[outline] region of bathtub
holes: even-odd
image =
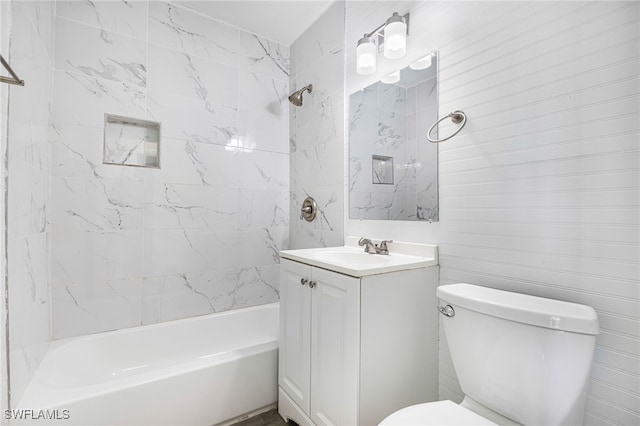
[[[12,422],[12,424],[113,425],[210,425],[228,423],[275,407],[277,396],[277,362],[279,307],[276,303],[152,325],[54,341],[45,356],[18,405],[17,410],[31,410],[30,417],[44,416],[55,421]]]

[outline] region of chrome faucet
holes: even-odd
[[[379,245],[374,244],[371,240],[363,237],[358,241],[358,246],[365,246],[364,250],[366,253],[388,255],[389,253],[387,244],[394,242],[391,240],[385,240],[381,241]]]

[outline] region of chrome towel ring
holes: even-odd
[[[432,125],[428,131],[427,136],[428,140],[433,143],[438,143],[443,142],[453,137],[459,133],[464,127],[466,123],[467,119],[465,114],[461,111],[457,110],[457,111],[452,112],[445,116],[441,118]],[[451,118],[451,121],[456,124],[460,124],[460,126],[454,133],[447,137],[442,139],[432,139],[431,134],[435,127],[441,122],[447,118]]]

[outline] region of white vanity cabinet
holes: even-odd
[[[305,258],[282,258],[281,266],[280,301],[279,394],[278,408],[282,417],[303,425],[375,425],[393,411],[412,404],[437,400],[438,326],[436,291],[438,274],[437,265],[356,277],[304,262]]]
[[[316,425],[331,424],[353,425],[357,423],[358,360],[359,350],[359,311],[360,279],[284,259],[282,263],[281,300],[281,336],[279,354],[279,384],[295,403]],[[290,416],[293,420],[302,425],[296,417]]]

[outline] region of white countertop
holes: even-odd
[[[359,277],[403,270],[420,268],[438,265],[438,253],[437,246],[432,245],[398,242],[388,243],[390,255],[371,254],[365,253],[363,247],[357,246],[358,237],[346,237],[346,246],[279,251],[281,257],[356,277]],[[379,243],[379,240],[371,239],[375,243]]]

